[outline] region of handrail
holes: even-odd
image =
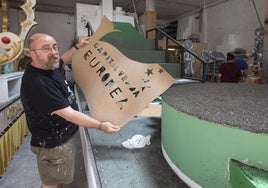
[[[160,29],[158,28],[153,28],[146,31],[146,38],[148,38],[148,33],[154,31],[156,32],[155,42],[155,49],[159,50],[158,49],[158,45],[157,34],[158,34],[157,32],[160,32],[162,36],[166,37],[166,49],[165,47],[166,55],[166,60],[168,63],[167,59],[168,47],[168,40],[170,40],[174,43],[182,50],[181,53],[181,62],[179,62],[182,66],[181,70],[181,74],[183,78],[188,78],[203,81],[205,81],[205,71],[206,61],[201,58],[196,54],[179,43],[173,38],[169,35]],[[197,78],[187,77],[184,74],[184,63],[183,54],[186,50],[188,52],[201,62],[202,66],[202,79]]]
[[[88,184],[88,188],[101,188],[101,182],[95,159],[92,148],[89,135],[87,128],[83,127],[79,127],[80,137],[81,137],[82,149],[87,178]],[[79,93],[77,85],[75,85],[74,88],[75,92],[75,96],[78,102],[78,107],[80,112],[82,112],[81,102],[79,97]]]

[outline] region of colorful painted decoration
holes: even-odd
[[[9,44],[11,40],[9,37],[5,36],[1,38],[1,41],[5,44]]]
[[[0,33],[0,46],[1,50],[0,55],[0,65],[3,65],[14,61],[22,54],[24,45],[24,42],[27,35],[29,33],[33,26],[37,24],[34,20],[35,16],[33,8],[36,4],[36,0],[27,0],[24,5],[21,6],[21,7],[25,13],[26,17],[25,21],[21,23],[21,31],[19,35],[16,35],[15,33],[5,31]],[[3,17],[7,23],[6,19],[8,18]]]

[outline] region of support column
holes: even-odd
[[[268,0],[266,0],[266,6],[265,17],[264,34],[264,39],[263,50],[263,54],[262,71],[262,83],[264,84],[268,84]]]
[[[207,23],[207,8],[205,6],[205,0],[204,0],[203,4],[203,8],[200,16],[201,20],[200,22],[201,40],[203,42],[207,42],[207,32],[208,28]]]
[[[157,12],[155,10],[155,0],[146,0],[146,6],[145,19],[146,17],[145,23],[145,27],[146,31],[151,29],[156,28]],[[150,32],[148,35],[148,39],[154,39],[156,35],[155,32]]]
[[[113,21],[113,0],[102,0],[101,3],[102,11],[102,15],[107,17],[110,21]]]

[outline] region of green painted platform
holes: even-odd
[[[191,187],[220,188],[231,188],[236,184],[235,180],[242,180],[234,178],[231,183],[230,178],[233,170],[230,166],[230,160],[232,159],[243,162],[259,169],[268,170],[268,152],[267,148],[268,138],[268,118],[267,114],[268,108],[268,85],[227,84],[199,83],[178,85],[167,90],[162,96],[163,100],[162,117],[162,148],[166,159],[175,172]],[[263,173],[266,180],[253,186],[258,187],[263,183],[267,187],[267,176]],[[257,177],[252,175],[251,178],[256,177],[255,182],[260,181],[262,176]]]
[[[230,160],[230,181],[233,187],[236,188],[267,188],[268,186],[268,171],[266,171],[262,169],[254,167],[239,161],[234,160]]]

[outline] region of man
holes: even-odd
[[[33,60],[26,68],[22,79],[21,90],[21,100],[24,108],[29,129],[32,135],[31,142],[31,149],[37,156],[37,160],[38,168],[42,183],[42,188],[61,188],[63,184],[68,184],[73,181],[75,148],[73,141],[73,137],[78,131],[78,126],[99,129],[107,133],[117,133],[121,128],[109,122],[103,122],[92,118],[78,111],[78,109],[73,92],[67,84],[61,72],[61,68],[67,63],[71,61],[72,55],[80,48],[89,42],[90,38],[84,38],[73,47],[66,52],[59,59],[59,48],[55,39],[47,34],[37,33],[30,37],[29,42],[28,56]]]
[[[241,80],[245,80],[245,79],[247,76],[248,65],[247,62],[247,57],[245,56],[240,58],[239,58],[234,61],[235,65],[239,68],[242,74]]]
[[[237,67],[241,70],[242,73],[246,73],[244,72],[248,69],[248,65],[246,61],[247,59],[247,57],[242,57],[244,58],[240,58],[236,59],[234,63],[235,63]]]
[[[220,65],[218,72],[218,81],[221,82],[234,83],[238,83],[242,75],[242,74],[240,70],[234,63],[234,56],[231,52],[227,53],[227,62]]]

